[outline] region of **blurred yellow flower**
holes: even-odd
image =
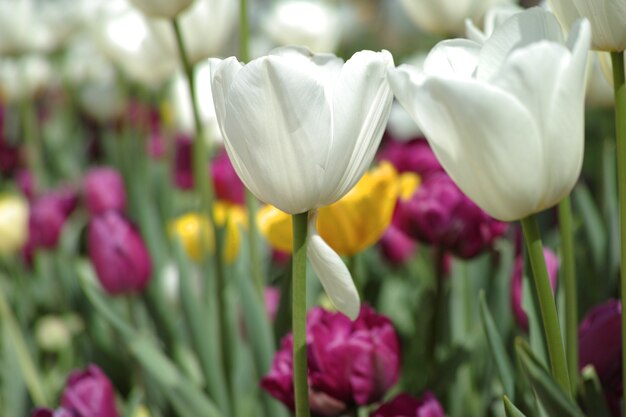
[[[0,255],[10,255],[15,253],[21,249],[27,240],[28,234],[28,227],[29,207],[27,201],[18,195],[8,194],[0,195]]]
[[[172,221],[169,226],[170,233],[180,239],[188,256],[195,261],[201,260],[203,251],[201,247],[201,235],[202,237],[202,242],[207,245],[205,250],[212,252],[214,249],[214,233],[207,216],[196,213],[188,213]],[[240,244],[240,228],[247,229],[248,224],[245,210],[240,206],[218,201],[214,206],[215,219],[218,226],[225,228],[225,252],[224,257],[226,262],[230,263],[234,261],[238,255]]]
[[[329,206],[319,209],[317,224],[318,230],[323,239],[339,254],[349,256],[360,252],[377,242],[390,224],[397,199],[401,196],[411,195],[419,185],[419,177],[414,174],[399,175],[390,163],[383,161],[380,165],[366,173],[351,191],[340,200]],[[266,205],[256,214],[260,230],[274,248],[287,252],[292,251],[292,228],[290,216],[270,205]]]

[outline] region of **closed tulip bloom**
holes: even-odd
[[[469,40],[451,40],[440,43],[429,54],[422,73],[405,66],[389,70],[389,79],[397,98],[422,128],[433,150],[448,173],[463,192],[491,216],[504,221],[518,220],[553,206],[569,194],[580,174],[583,154],[585,72],[591,34],[588,21],[580,21],[573,26],[567,43],[563,40],[562,29],[553,15],[537,7],[513,16],[493,32],[483,45]]]
[[[152,270],[151,259],[142,237],[133,225],[119,213],[114,211],[108,211],[91,219],[88,228],[87,242],[89,256],[95,269],[100,282],[105,290],[111,295],[115,295],[141,292],[148,285]]]
[[[14,254],[20,250],[26,242],[28,234],[29,207],[27,201],[17,195],[4,194],[6,195],[0,195],[0,255],[9,255]]]
[[[429,176],[409,199],[399,201],[393,223],[407,234],[415,239],[451,252],[464,259],[470,259],[491,248],[495,240],[505,232],[507,225],[492,218],[462,193],[449,176],[444,171]]]
[[[196,213],[188,213],[172,221],[169,227],[170,233],[180,240],[188,256],[195,261],[201,261],[205,251],[213,252],[214,248],[214,232],[207,217]],[[247,228],[247,217],[244,209],[240,206],[229,204],[221,201],[214,204],[215,219],[218,225],[225,228],[225,248],[224,257],[227,263],[233,262],[236,258],[239,252],[241,237],[241,229]],[[205,248],[201,247],[205,244]]]
[[[83,183],[86,203],[88,209],[91,215],[98,215],[110,210],[121,212],[125,211],[126,203],[126,194],[123,179],[119,172],[112,168],[108,167],[91,169],[86,175]]]
[[[382,405],[369,416],[372,417],[445,417],[445,413],[441,405],[433,393],[427,392],[420,399],[416,399],[407,394],[400,394],[390,401]]]
[[[515,319],[519,327],[525,330],[528,330],[528,317],[523,308],[523,302],[522,298],[523,288],[523,257],[521,254],[516,257],[511,282],[511,303]],[[559,266],[559,260],[556,254],[551,250],[547,248],[544,248],[544,256],[549,277],[553,292],[556,290]]]
[[[50,191],[35,199],[31,206],[29,221],[29,229],[28,246],[35,248],[52,248],[56,247],[67,219],[77,205],[78,201],[77,193],[72,189],[67,188]]]
[[[393,66],[393,59],[389,52],[360,51],[345,63],[333,55],[312,53],[304,48],[287,47],[274,50],[270,55],[259,58],[244,66],[233,57],[223,60],[212,60],[212,86],[217,118],[224,138],[225,147],[236,171],[248,189],[260,200],[290,214],[299,214],[332,204],[346,194],[357,183],[372,161],[390,112],[392,95],[385,78],[386,71]],[[307,255],[329,296],[339,309],[354,319],[359,314],[359,298],[349,272],[339,257],[318,234],[315,228],[315,214],[310,216]]]
[[[581,18],[585,18],[589,19],[591,26],[593,48],[598,50],[609,51],[622,51],[626,49],[626,26],[624,23],[626,20],[626,0],[548,0],[553,11],[568,30],[575,25],[576,21]]]
[[[481,20],[484,14],[490,6],[497,4],[502,4],[511,3],[511,0],[440,0],[436,1],[428,0],[402,0],[401,2],[413,22],[420,28],[430,33],[447,35],[463,33],[465,20],[468,18],[477,21]]]
[[[377,314],[371,307],[363,306],[356,321],[352,322],[345,316],[327,311],[317,307],[310,311],[307,318],[307,344],[309,371],[309,400],[313,416],[332,417],[343,415],[357,406],[366,405],[379,401],[398,380],[401,360],[398,337],[389,318]],[[281,346],[274,359],[270,371],[261,381],[261,386],[273,396],[293,410],[294,406],[292,350],[292,335],[288,334],[281,342]]]
[[[333,250],[342,255],[351,256],[364,250],[378,241],[390,224],[399,192],[398,174],[389,162],[383,162],[376,168],[366,173],[352,190],[337,202],[329,206],[318,209],[317,228],[321,237],[330,245]],[[259,212],[258,221],[261,232],[270,242],[274,248],[287,252],[292,251],[292,226],[290,216],[272,206],[267,206]]]
[[[614,416],[619,416],[623,394],[623,385],[621,369],[622,363],[621,317],[622,309],[619,300],[610,300],[605,303],[592,308],[587,314],[580,325],[578,333],[579,351],[579,364],[581,369],[588,365],[593,365],[600,379],[608,403]]]
[[[131,4],[132,4],[148,16],[162,18],[166,18],[170,19],[175,17],[182,11],[191,5],[194,0],[129,0]]]
[[[63,408],[70,411],[74,417],[119,417],[120,415],[117,410],[114,389],[109,379],[99,367],[95,365],[89,365],[85,371],[80,370],[72,372],[68,378],[62,397],[61,404]]]

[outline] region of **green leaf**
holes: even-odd
[[[503,402],[506,416],[509,417],[526,417],[509,399],[505,394],[503,397]]]
[[[586,417],[574,402],[558,385],[549,374],[545,367],[533,353],[526,342],[519,338],[516,341],[516,351],[522,365],[522,367],[534,390],[540,404],[546,411],[549,416],[570,417]]]
[[[483,327],[493,359],[495,363],[505,393],[514,399],[515,388],[514,373],[505,348],[495,323],[486,304],[484,291],[480,292],[480,310]]]
[[[589,365],[582,370],[581,377],[581,385],[580,390],[582,402],[588,414],[594,417],[611,417],[601,386],[598,376],[593,366]]]
[[[579,212],[583,218],[583,225],[589,244],[591,250],[592,258],[597,269],[601,267],[605,261],[605,255],[607,243],[606,235],[606,230],[600,213],[588,188],[582,182],[573,190],[573,197]]]

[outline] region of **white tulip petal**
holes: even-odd
[[[292,61],[276,55],[271,55],[252,62],[241,69],[232,83],[226,98],[225,120],[222,126],[228,153],[243,182],[258,198],[290,214],[301,213],[317,205],[322,188],[323,171],[330,145],[329,140],[323,140],[331,135],[331,110],[326,97],[324,86],[305,68],[294,65]]]
[[[378,52],[362,51],[357,53],[345,63],[333,86],[332,97],[332,138],[324,166],[326,170],[323,174],[323,182],[328,183],[333,182],[337,185],[327,188],[330,192],[322,196],[319,206],[333,203],[347,193],[360,179],[371,163],[382,137],[390,113],[393,95],[386,79],[387,69],[393,67],[393,59],[390,53],[386,51]]]
[[[475,80],[456,80],[431,77],[420,80],[401,67],[389,72],[390,83],[397,98],[423,129],[436,155],[448,173],[464,193],[492,216],[503,221],[517,220],[534,212],[539,202],[544,168],[536,163],[543,158],[538,127],[530,114],[514,96]]]
[[[550,41],[563,44],[563,36],[562,29],[554,15],[540,8],[536,7],[514,15],[508,20],[506,25],[502,25],[496,28],[491,36],[485,43],[481,51],[477,78],[484,80],[490,80],[499,70],[512,49],[519,48],[541,41]]]
[[[307,256],[326,293],[336,308],[352,320],[354,320],[358,317],[360,310],[360,301],[359,296],[349,271],[340,257],[322,238],[318,233],[316,227],[316,213],[311,213],[309,220],[309,226]]]
[[[129,0],[133,5],[149,16],[163,18],[173,18],[190,5],[194,0]]]
[[[477,27],[471,19],[465,19],[465,33],[466,37],[470,40],[481,44],[485,42],[487,38],[487,34]]]
[[[442,77],[462,77],[471,78],[474,74],[478,63],[481,47],[480,43],[465,39],[456,39],[452,40],[448,40],[438,43],[430,52],[424,64],[424,73],[435,75]]]
[[[626,49],[626,2],[619,0],[572,0],[569,7],[575,7],[580,15],[589,19],[592,25],[593,39],[594,48],[609,51],[622,51]]]

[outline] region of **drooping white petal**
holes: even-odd
[[[308,67],[298,65],[292,60],[276,55],[271,55],[253,61],[239,70],[227,93],[225,104],[225,114],[222,125],[227,150],[236,170],[247,187],[261,200],[291,214],[301,213],[318,205],[321,191],[326,185],[321,181],[330,143],[331,110],[328,103],[324,86]],[[310,65],[333,65],[333,59],[325,62],[311,62]]]
[[[448,40],[438,43],[430,52],[424,64],[424,73],[435,75],[442,77],[462,77],[471,78],[475,73],[480,52],[481,45],[474,41],[463,39],[456,39],[452,40]]]
[[[352,320],[355,320],[359,314],[360,308],[360,301],[359,296],[349,271],[338,254],[326,243],[318,233],[316,226],[317,212],[312,212],[309,218],[309,226],[307,256],[326,293],[336,308]]]
[[[348,192],[358,181],[370,165],[381,139],[390,114],[393,95],[386,79],[386,71],[393,66],[393,58],[389,52],[362,51],[357,53],[344,64],[338,77],[332,86],[332,134],[324,164],[325,170],[322,174],[324,183],[334,185],[328,186],[317,207],[335,202]]]
[[[465,194],[496,219],[507,221],[520,219],[534,212],[539,203],[543,177],[543,167],[537,164],[543,157],[539,130],[534,119],[515,97],[498,89],[475,80],[457,80],[434,77],[421,78],[402,67],[389,72],[390,83],[397,98],[423,129],[436,155],[448,173]]]
[[[496,74],[511,51],[539,41],[550,41],[563,44],[563,35],[561,27],[554,15],[540,8],[536,7],[525,12],[516,14],[507,20],[507,24],[497,27],[490,38],[486,41],[481,51],[477,78],[484,80],[489,80]]]

